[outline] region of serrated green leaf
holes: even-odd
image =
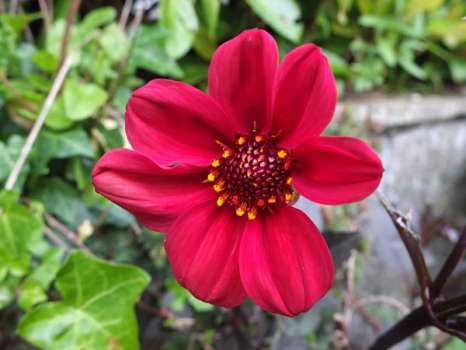
[[[72,350],[91,349],[108,350],[139,350],[137,324],[133,308],[135,303],[143,289],[148,285],[150,278],[144,271],[134,266],[113,264],[100,259],[88,256],[80,251],[72,253],[63,267],[57,275],[56,286],[63,298],[61,301],[42,304],[27,313],[22,319],[18,328],[18,333],[32,343],[42,348],[50,350]]]
[[[194,4],[193,0],[162,0],[160,11],[160,25],[167,30],[168,35],[165,44],[166,52],[171,56],[175,58],[179,58],[185,55],[190,49],[193,43],[194,38],[199,26],[198,19],[194,8]]]
[[[67,116],[72,120],[78,121],[86,119],[92,116],[105,102],[107,98],[107,92],[95,84],[82,82],[71,78],[66,81],[63,92],[65,109]]]
[[[298,43],[301,38],[303,31],[303,24],[299,21],[301,17],[301,11],[299,5],[293,0],[246,0],[246,1],[258,16],[263,20],[282,36],[295,43]]]

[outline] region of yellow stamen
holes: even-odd
[[[265,139],[265,137],[261,135],[256,135],[255,137],[255,141],[259,143],[264,141]]]
[[[219,167],[221,164],[220,160],[218,159],[216,159],[212,161],[211,166],[215,168]]]
[[[292,201],[293,197],[293,194],[288,192],[286,193],[285,194],[285,201],[288,202]]]
[[[222,195],[217,198],[217,199],[216,203],[218,207],[220,207],[224,204],[228,197],[227,193]]]
[[[257,216],[257,212],[256,208],[251,208],[248,212],[248,219],[250,220],[254,220]]]
[[[277,197],[274,195],[273,195],[268,198],[268,202],[269,204],[273,204],[277,202]]]
[[[211,182],[215,181],[216,177],[218,174],[218,172],[216,171],[212,171],[214,172],[210,172],[207,177],[207,179],[210,183]]]
[[[277,156],[281,159],[283,159],[287,157],[288,153],[284,150],[282,150],[284,149],[280,150],[277,152]]]
[[[235,209],[237,210],[235,211],[236,215],[241,217],[242,216],[245,214],[245,210],[242,206]]]
[[[230,157],[231,157],[232,153],[233,154],[232,150],[228,149],[224,149],[222,156],[222,157],[226,159]]]
[[[291,185],[293,181],[292,182],[292,178],[293,177],[289,176],[286,181],[287,184],[290,185]]]
[[[224,188],[225,181],[223,180],[219,180],[213,187],[214,191],[219,192],[221,192]]]
[[[242,136],[241,136],[237,138],[236,143],[236,144],[241,145],[243,145],[247,141],[246,137]]]

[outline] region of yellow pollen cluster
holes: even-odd
[[[213,183],[213,190],[219,194],[216,201],[217,206],[221,207],[227,204],[233,207],[236,215],[240,217],[245,216],[250,220],[256,219],[260,210],[273,210],[274,206],[283,203],[288,205],[297,199],[297,195],[292,186],[293,182],[289,172],[291,161],[288,151],[276,147],[273,138],[257,134],[253,131],[252,135],[241,135],[236,138],[234,146],[228,146],[220,142],[216,142],[222,147],[222,154],[221,158],[213,160],[206,181]]]

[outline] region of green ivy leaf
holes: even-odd
[[[67,224],[74,228],[75,228],[86,219],[89,219],[89,213],[85,205],[82,201],[77,190],[61,179],[57,177],[50,177],[36,183],[30,197],[40,200],[44,205],[47,212],[56,216]]]
[[[35,242],[41,238],[43,226],[43,222],[40,216],[33,213],[26,207],[17,203],[17,197],[11,192],[2,191],[0,194],[0,266],[7,269],[10,274],[17,276],[23,276],[28,270],[30,260],[29,249]]]
[[[194,38],[199,26],[198,19],[194,8],[194,4],[192,0],[164,0],[161,2],[160,25],[169,33],[165,45],[167,53],[174,58],[179,58],[185,55],[190,49],[193,43]]]
[[[105,102],[107,98],[107,92],[95,84],[82,82],[75,79],[68,79],[65,84],[63,94],[66,113],[69,118],[76,121],[86,119],[92,116]]]
[[[47,296],[46,292],[56,275],[61,266],[61,262],[63,251],[58,248],[51,248],[43,257],[42,262],[33,270],[22,284],[19,295],[18,303],[23,309],[27,310],[36,304],[47,300]]]
[[[66,129],[73,125],[74,122],[66,115],[64,100],[62,96],[59,96],[55,101],[52,106],[46,118],[45,125],[50,128],[56,130],[61,130]]]
[[[64,349],[75,350],[84,349],[115,350],[135,350],[139,348],[137,326],[133,306],[140,294],[149,283],[150,277],[142,270],[134,266],[113,264],[87,255],[80,251],[71,253],[66,263],[57,275],[56,286],[63,298],[61,301],[42,304],[27,313],[22,319],[18,328],[18,333],[36,346],[50,350],[60,350]]]
[[[246,0],[246,1],[256,14],[282,36],[295,43],[300,41],[303,31],[303,24],[299,20],[301,17],[301,11],[299,5],[293,0]]]

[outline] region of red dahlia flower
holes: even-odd
[[[248,296],[266,311],[291,316],[306,311],[332,287],[334,270],[328,248],[318,229],[304,213],[292,207],[299,193],[313,201],[324,204],[340,204],[361,200],[373,192],[380,182],[383,169],[377,154],[362,141],[349,137],[328,137],[320,135],[330,121],[336,104],[336,85],[326,58],[315,45],[307,44],[294,49],[279,64],[277,44],[266,31],[254,29],[245,32],[220,46],[213,56],[208,79],[208,94],[183,83],[169,80],[154,80],[134,92],[127,106],[126,133],[134,150],[116,149],[102,156],[92,174],[96,191],[131,212],[149,229],[167,232],[165,247],[176,279],[199,299],[224,307],[235,307]]]

